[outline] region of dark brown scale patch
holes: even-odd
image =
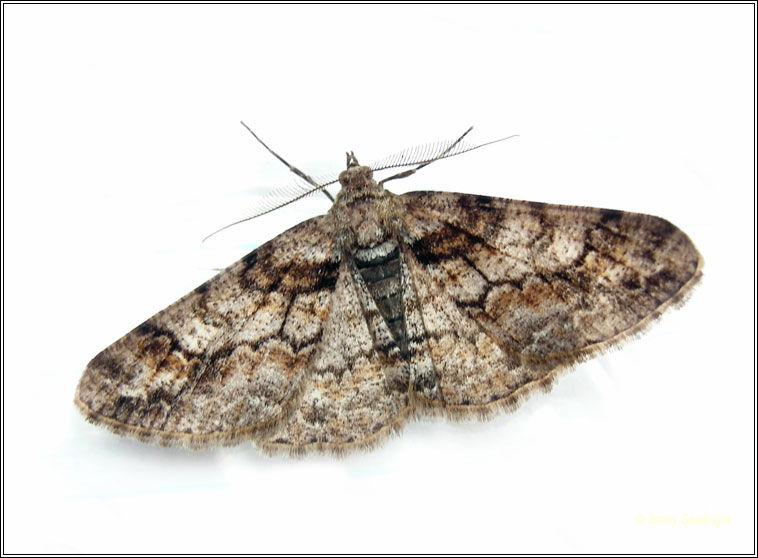
[[[417,240],[412,244],[411,248],[417,261],[423,265],[433,264],[453,258],[465,257],[469,254],[478,246],[486,243],[482,237],[465,231],[451,224],[447,224],[445,228]]]
[[[336,285],[339,268],[339,262],[328,262],[317,269],[317,279],[311,289],[304,289],[300,292],[306,292],[317,291],[325,289],[332,289]]]
[[[639,277],[632,277],[626,280],[621,284],[628,290],[634,290],[638,289],[642,286],[638,278]]]
[[[620,220],[623,215],[622,211],[615,210],[611,210],[607,209],[602,211],[601,217],[600,219],[601,223],[607,223],[611,221],[616,221]]]
[[[151,320],[147,320],[134,329],[134,333],[144,337],[145,339],[142,344],[143,354],[165,355],[175,351],[190,356],[195,356],[193,352],[184,348],[175,334],[169,330],[155,325]],[[168,347],[165,346],[168,341]]]
[[[487,196],[475,195],[467,195],[459,198],[458,201],[458,205],[463,209],[477,211],[486,211],[496,209],[492,207],[492,205],[495,198]]]
[[[657,219],[657,227],[650,227],[655,230],[656,236],[653,240],[653,244],[656,248],[660,248],[678,229],[671,223],[663,219]]]
[[[126,373],[124,369],[124,360],[114,355],[111,352],[106,350],[96,355],[88,365],[88,369],[94,369],[102,373],[107,377],[111,379],[115,379],[120,377]]]
[[[125,396],[121,395],[118,399],[115,406],[115,410],[112,417],[122,422],[127,423],[130,416],[134,413],[138,406],[137,403],[133,397]]]
[[[657,288],[669,287],[670,285],[678,282],[678,278],[674,274],[665,269],[651,275],[647,279],[647,285]]]
[[[421,375],[415,377],[414,382],[414,387],[417,392],[422,393],[432,393],[437,385],[436,379],[431,375]]]
[[[201,295],[208,291],[211,281],[207,281],[196,288],[195,288],[194,292]]]
[[[547,204],[540,202],[525,202],[527,206],[529,206],[535,213],[539,212],[543,212],[547,206]]]

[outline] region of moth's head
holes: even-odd
[[[360,189],[376,184],[373,180],[373,172],[371,168],[366,166],[361,166],[352,152],[347,154],[347,169],[339,174],[339,181],[342,187],[346,189]]]

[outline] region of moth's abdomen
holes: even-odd
[[[408,345],[402,294],[401,275],[400,249],[396,241],[391,239],[369,248],[361,248],[356,251],[354,257],[355,264],[365,284],[404,358],[408,355]]]

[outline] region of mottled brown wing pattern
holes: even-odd
[[[281,418],[303,378],[322,335],[339,269],[338,253],[334,249],[334,232],[327,216],[306,221],[270,241],[139,326],[95,357],[88,365],[77,389],[76,404],[89,420],[126,435],[167,445],[203,446],[232,443],[239,439],[256,437]]]
[[[515,391],[534,382],[549,383],[551,372],[603,350],[636,333],[685,296],[701,275],[702,259],[687,236],[670,223],[657,217],[609,210],[551,205],[453,193],[416,192],[402,195],[412,274],[427,314],[424,321],[444,402],[449,406],[482,405],[510,397]],[[475,366],[497,354],[491,366]],[[472,353],[454,357],[456,349]],[[459,360],[460,367],[449,364]]]
[[[517,359],[512,356],[468,314],[433,276],[419,262],[415,255],[409,250],[405,254],[411,287],[407,292],[409,309],[408,318],[413,330],[417,331],[411,344],[411,353],[419,362],[413,373],[426,372],[427,384],[433,385],[435,389],[419,389],[419,382],[414,382],[415,397],[418,402],[442,406],[449,410],[469,411],[474,407],[482,407],[503,399],[525,383],[524,374]]]
[[[299,395],[293,399],[292,410],[269,437],[257,445],[268,451],[284,450],[296,454],[312,449],[327,450],[338,453],[350,446],[363,447],[372,445],[401,425],[409,409],[406,364],[397,346],[388,351],[382,351],[382,339],[391,339],[389,330],[382,320],[373,300],[349,261],[343,261],[338,281],[330,305],[329,316],[323,327],[323,334]]]
[[[312,449],[337,452],[374,445],[415,413],[471,414],[515,403],[534,387],[547,387],[558,370],[607,348],[636,333],[685,296],[701,275],[702,260],[687,236],[662,218],[607,210],[558,206],[458,194],[423,192],[395,196],[373,180],[371,169],[352,160],[340,177],[342,188],[328,214],[305,222],[280,235],[151,318],[95,357],[88,365],[77,388],[76,404],[89,420],[119,433],[159,444],[207,447],[251,440],[265,450],[299,454]]]

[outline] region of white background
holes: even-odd
[[[754,552],[753,201],[753,5],[487,6],[5,5],[4,364],[4,552]],[[199,243],[203,236],[254,206],[256,193],[290,183],[291,175],[238,124],[243,119],[287,159],[314,176],[342,169],[348,148],[366,163],[412,145],[456,137],[472,124],[474,142],[520,133],[519,138],[435,164],[410,179],[391,183],[393,192],[439,189],[547,202],[609,207],[664,216],[688,233],[705,257],[704,280],[685,307],[664,317],[647,335],[564,376],[550,395],[536,395],[517,411],[485,423],[414,422],[378,449],[339,460],[322,455],[299,460],[263,457],[251,445],[201,452],[147,446],[90,426],[71,403],[80,374],[93,356],[126,332],[262,242],[329,207],[321,195]],[[683,524],[684,516],[722,516],[721,526]]]

